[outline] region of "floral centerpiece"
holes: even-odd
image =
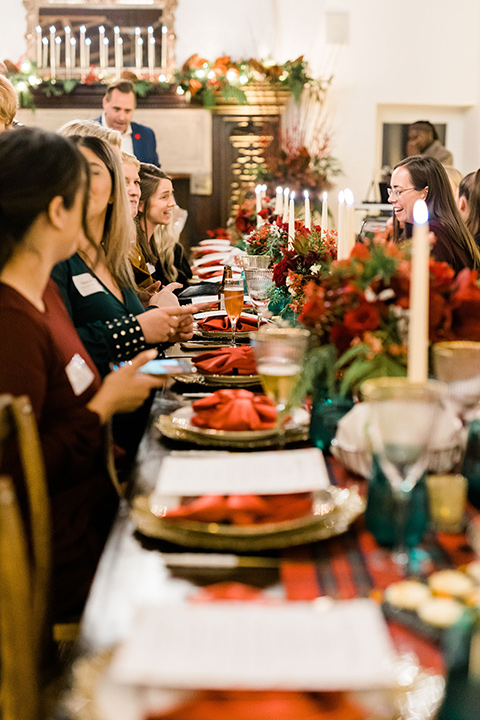
[[[324,134],[319,142],[312,148],[308,149],[295,134],[285,134],[280,135],[279,142],[279,147],[273,143],[265,147],[263,154],[263,162],[257,169],[257,181],[261,183],[267,183],[270,192],[274,192],[276,186],[288,187],[290,191],[294,190],[299,198],[304,190],[309,190],[314,202],[320,192],[331,189],[332,185],[332,178],[340,173],[339,161],[331,155],[331,139],[328,134]]]
[[[320,226],[314,226],[312,230],[307,229],[301,221],[297,220],[295,224],[295,237],[290,246],[285,242],[279,248],[279,261],[274,265],[273,277],[275,288],[272,294],[272,302],[290,310],[294,313],[300,312],[305,301],[305,289],[311,282],[320,283],[328,275],[330,266],[337,254],[336,243],[336,231],[327,231],[324,238]],[[286,233],[287,225],[282,226]]]
[[[407,342],[411,263],[408,253],[392,243],[375,238],[366,244],[356,243],[349,260],[332,262],[328,272],[310,281],[303,290],[304,298],[298,320],[312,331],[315,346],[310,352],[298,392],[311,393],[318,387],[326,387],[331,396],[354,390],[366,379],[384,376],[404,376],[407,372]],[[430,259],[429,328],[430,343],[458,339],[480,340],[480,290],[476,271],[464,270],[456,277],[451,266]]]

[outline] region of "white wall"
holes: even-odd
[[[177,62],[181,63],[195,51],[210,59],[228,53],[234,58],[271,55],[278,60],[293,59],[301,54],[305,54],[315,72],[334,73],[333,87],[328,100],[334,135],[334,153],[340,160],[344,173],[338,185],[351,187],[357,199],[363,199],[374,172],[380,167],[381,122],[395,120],[409,122],[421,117],[441,122],[447,120],[447,145],[454,154],[456,164],[464,173],[480,166],[480,42],[480,1],[474,0],[318,0],[241,0],[179,0],[176,25],[177,43]],[[0,0],[0,58],[18,59],[23,52],[24,12],[21,0]],[[325,12],[347,13],[349,23],[348,44],[334,45],[326,43]]]

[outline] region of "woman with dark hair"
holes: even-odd
[[[53,559],[53,607],[55,618],[81,610],[116,508],[116,496],[105,465],[105,426],[114,413],[135,410],[160,382],[135,371],[155,353],[146,352],[133,359],[133,364],[107,376],[102,384],[95,366],[77,334],[50,274],[53,266],[75,252],[80,234],[85,230],[85,204],[88,191],[88,166],[78,150],[65,138],[36,129],[25,128],[0,135],[0,338],[0,393],[29,396],[38,425],[51,504]],[[12,447],[4,447],[1,470],[14,477],[24,518],[28,518],[27,501],[18,459]]]
[[[449,263],[457,273],[465,267],[480,268],[480,252],[458,211],[448,177],[444,168],[438,160],[424,155],[418,155],[403,160],[395,166],[391,179],[391,186],[388,190],[389,202],[393,204],[394,218],[394,237],[399,238],[399,226],[403,225],[404,239],[411,237],[414,205],[419,198],[425,200],[428,208],[430,229],[435,235],[436,239],[430,254],[437,260]]]
[[[459,185],[457,193],[457,204],[460,214],[478,246],[480,247],[480,169],[475,172],[472,172],[463,177]]]
[[[177,241],[173,228],[173,215],[176,205],[171,178],[152,164],[141,163],[140,170],[141,196],[137,218],[137,244],[143,256],[148,268],[155,280],[160,280],[164,286],[175,281],[185,287],[192,276],[192,271],[181,244]]]

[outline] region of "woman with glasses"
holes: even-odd
[[[465,268],[480,268],[480,253],[471,234],[460,216],[446,171],[439,161],[429,156],[418,155],[406,159],[397,164],[393,171],[389,191],[389,202],[393,205],[394,221],[394,238],[404,240],[412,236],[413,210],[415,202],[420,199],[425,200],[428,208],[430,230],[435,234],[436,240],[430,253],[436,260],[446,262],[452,266],[456,273]],[[399,226],[403,227],[401,235]]]

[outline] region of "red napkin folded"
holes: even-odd
[[[228,316],[221,316],[219,317],[209,317],[198,321],[197,325],[202,331],[219,332],[231,331],[231,323]],[[243,316],[238,319],[236,328],[238,332],[257,331],[258,325],[257,317],[252,315],[250,319]]]
[[[343,692],[313,693],[275,690],[263,691],[234,690],[213,691],[200,692],[180,707],[158,713],[150,713],[145,720],[223,720],[227,718],[231,720],[300,720],[365,720],[371,716],[371,709],[360,708],[348,694]]]
[[[257,374],[256,366],[252,347],[247,347],[225,348],[203,353],[196,356],[193,361],[199,371],[206,374],[214,374],[225,375],[229,374],[248,375]]]
[[[197,273],[203,280],[212,279],[218,277],[222,277],[223,275],[223,270],[217,270],[210,272],[206,271],[202,272],[201,268],[195,268],[196,271],[197,269]]]
[[[192,406],[195,413],[191,421],[193,425],[203,428],[238,431],[271,429],[275,427],[277,412],[271,401],[264,396],[256,396],[251,392],[241,389],[233,390],[223,389],[215,392],[211,395],[194,402]]]
[[[189,602],[199,603],[217,601],[231,601],[236,602],[241,601],[267,603],[273,602],[278,604],[278,601],[272,599],[264,596],[261,589],[245,583],[229,581],[214,583],[202,588],[189,597]]]
[[[212,522],[243,526],[270,523],[297,519],[308,515],[312,510],[312,497],[310,493],[296,493],[294,494],[272,495],[231,495],[227,496],[215,495],[208,495],[190,499],[184,504],[168,509],[164,517],[177,520],[188,520],[208,523]]]

